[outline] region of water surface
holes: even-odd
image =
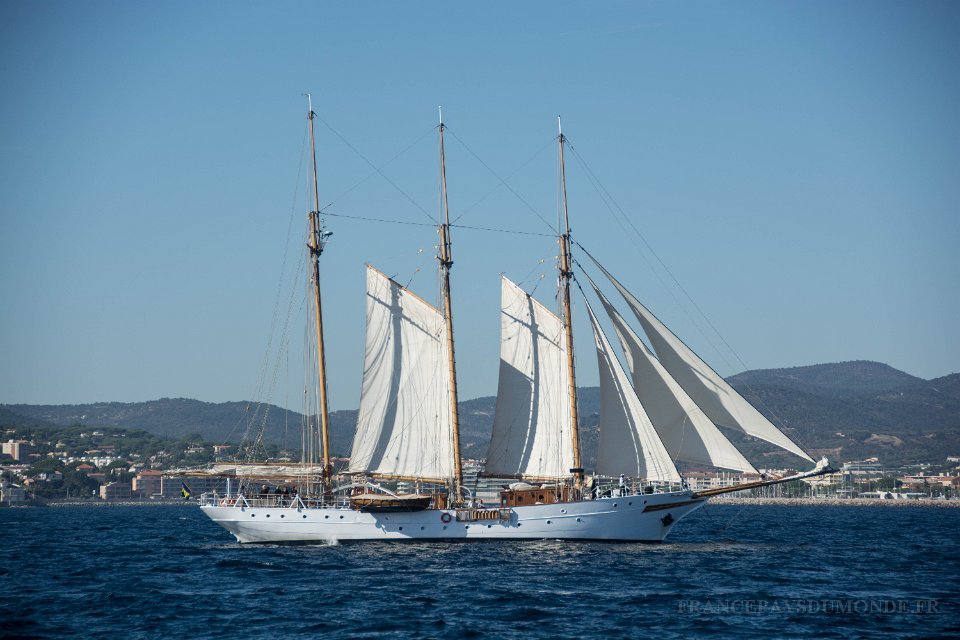
[[[0,509],[4,553],[0,557],[0,637],[7,638],[399,638],[778,638],[905,638],[960,637],[960,508],[708,506],[679,523],[665,544],[533,542],[441,543],[359,543],[329,546],[240,545],[192,505],[174,506]]]

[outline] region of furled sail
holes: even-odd
[[[793,442],[740,395],[719,375],[664,325],[601,265],[593,258],[594,262],[618,290],[639,320],[661,363],[678,383],[712,421],[719,425],[739,429],[751,436],[764,440],[811,462],[812,458]]]
[[[447,344],[444,318],[439,311],[374,268],[367,266],[367,319],[364,370],[360,403],[349,471],[382,475],[429,479],[448,479],[454,472]]]
[[[624,352],[633,380],[633,385],[640,402],[670,455],[675,459],[748,473],[758,473],[753,466],[718,429],[664,368],[591,280],[593,287],[613,325]]]
[[[650,481],[681,482],[680,475],[663,444],[615,355],[592,310],[588,304],[587,308],[591,320],[596,344],[600,377],[600,407],[599,440],[596,469],[600,475],[615,476],[622,473],[632,477],[644,478]]]
[[[508,279],[502,276],[501,347],[499,379],[495,418],[485,471],[488,476],[540,478],[555,478],[568,477],[573,463],[571,435],[572,422],[568,398],[569,386],[563,321]]]

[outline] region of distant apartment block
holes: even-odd
[[[142,471],[132,479],[132,489],[133,493],[145,498],[162,494],[162,472],[158,471]]]
[[[2,443],[2,453],[8,455],[14,459],[14,460],[21,461],[25,460],[32,450],[31,442],[23,440],[15,440],[11,439],[6,442]]]
[[[21,487],[13,485],[5,480],[1,480],[0,483],[0,503],[10,505],[22,504],[22,503],[26,502],[26,491]]]
[[[133,496],[131,483],[127,482],[112,482],[100,487],[100,498],[104,500],[130,500]]]

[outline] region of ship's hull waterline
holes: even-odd
[[[342,541],[409,540],[437,540],[462,541],[522,539],[557,539],[644,542],[662,542],[678,521],[704,504],[705,500],[684,492],[635,495],[574,502],[512,507],[501,519],[459,520],[455,509],[406,512],[375,513],[346,508],[305,508],[301,507],[201,506],[203,512],[234,535],[239,543],[332,543]]]

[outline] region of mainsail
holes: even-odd
[[[633,380],[633,386],[642,405],[670,455],[675,459],[748,473],[758,473],[753,466],[720,431],[663,367],[591,280],[594,289],[613,325],[624,352]]]
[[[612,476],[623,473],[650,481],[681,482],[680,475],[663,444],[601,329],[589,304],[587,308],[591,320],[596,344],[600,377],[600,403],[599,442],[596,467],[597,474]]]
[[[664,325],[601,265],[591,256],[597,266],[618,290],[632,310],[641,324],[663,366],[690,397],[715,424],[738,429],[751,436],[764,440],[811,462],[812,458],[793,442],[740,395],[719,375]]]
[[[453,477],[454,471],[446,328],[443,316],[439,311],[373,267],[367,266],[366,343],[362,389],[349,472],[413,478],[443,480]]]
[[[487,459],[485,474],[491,476],[541,478],[567,478],[574,461],[570,443],[572,423],[568,398],[569,386],[563,321],[508,279],[502,276],[501,341],[500,370],[495,418]]]

